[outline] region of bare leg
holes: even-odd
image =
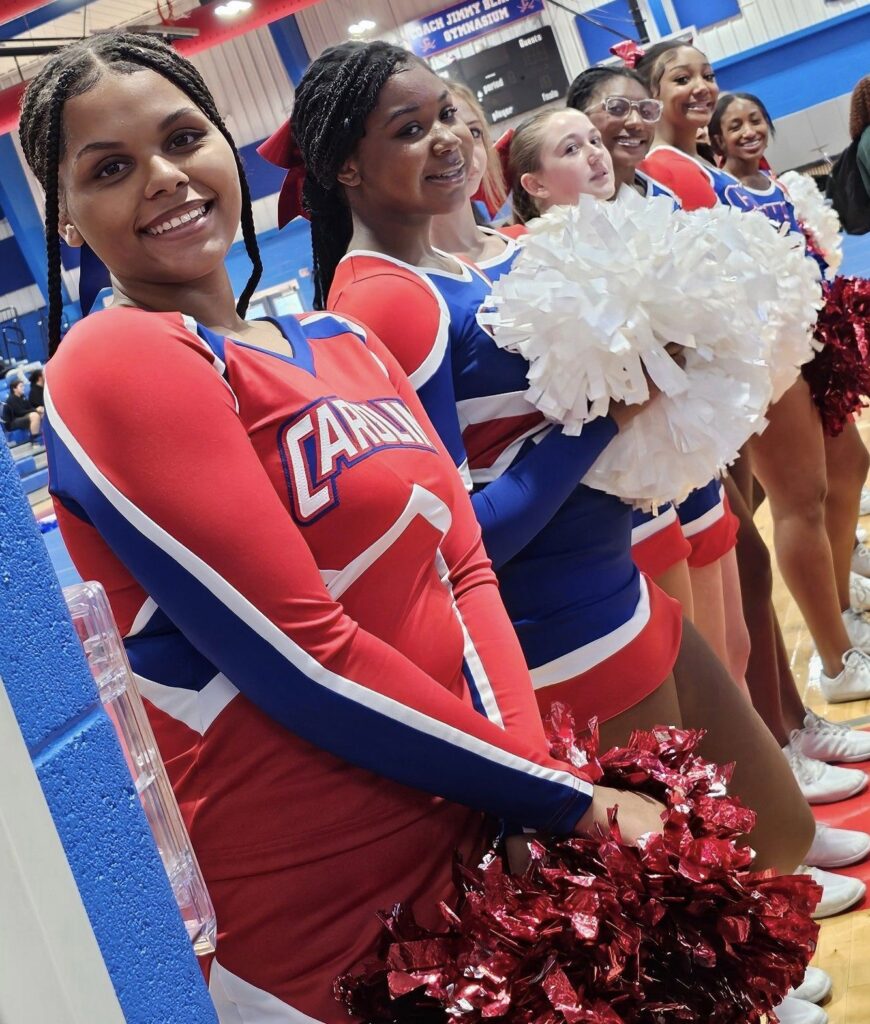
[[[801,729],[804,725],[806,710],[803,700],[798,690],[792,673],[788,656],[778,621],[774,617],[777,662],[779,669],[780,688],[779,699],[783,724],[788,737],[794,729]]]
[[[766,491],[774,524],[774,542],[780,571],[806,622],[821,657],[827,676],[837,676],[843,668],[843,656],[851,645],[842,617],[834,575],[833,557],[825,526],[826,473],[824,444],[820,419],[811,399],[806,382],[801,377],[768,413],[770,424],[765,432],[751,440],[752,469]]]
[[[669,675],[659,687],[642,701],[606,722],[601,723],[599,728],[601,749],[607,749],[613,746],[626,744],[633,729],[649,729],[657,725],[681,725],[680,708],[673,675]]]
[[[789,740],[789,731],[784,723],[780,692],[787,685],[795,688],[787,663],[783,667],[787,675],[786,679],[781,678],[781,667],[777,659],[776,636],[776,620],[772,604],[772,573],[769,553],[756,528],[739,489],[734,473],[724,482],[732,510],[740,521],[736,551],[745,619],[751,640],[746,679],[753,705],[780,746],[784,746]]]
[[[750,652],[750,637],[744,616],[736,549],[732,549],[720,560],[722,577],[726,636],[726,646],[729,660],[727,664],[731,674],[747,698],[751,700],[746,679],[746,673]]]
[[[859,513],[860,493],[870,471],[870,456],[854,423],[850,421],[836,438],[825,435],[824,444],[827,473],[827,494],[825,502],[825,525],[833,557],[836,585],[841,610],[845,610],[850,606],[849,589],[849,576],[853,544]]]
[[[720,560],[701,567],[689,567],[689,573],[692,589],[695,627],[722,663],[728,667],[729,661],[726,634],[726,623],[722,574]]]
[[[654,582],[669,595],[681,603],[685,617],[692,621],[694,617],[693,598],[689,568],[686,560],[682,560],[664,571],[655,578]]]
[[[29,430],[31,437],[36,437],[39,433],[41,429],[41,415],[37,412],[32,412],[28,414],[29,420]]]
[[[790,872],[802,861],[815,835],[814,819],[780,748],[760,717],[736,689],[727,672],[692,625],[684,621],[682,642],[674,673],[683,727],[704,728],[706,733],[701,750],[707,759],[720,763],[736,762],[730,791],[758,814],[757,824],[748,837],[757,855],[753,866],[757,869],[772,867],[781,872]]]

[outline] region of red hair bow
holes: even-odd
[[[634,40],[625,40],[610,47],[610,52],[616,56],[620,57],[628,68],[634,69],[641,58],[646,55],[646,51],[641,48]]]
[[[295,217],[306,216],[302,201],[302,189],[306,173],[306,169],[302,154],[292,135],[290,119],[257,148],[257,153],[271,164],[288,169],[280,191],[278,203],[278,227],[282,228]]]

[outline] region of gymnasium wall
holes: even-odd
[[[770,106],[779,130],[770,152],[772,165],[781,170],[838,153],[847,143],[848,95],[855,81],[870,68],[870,4],[864,0],[638,0],[653,40],[696,24],[696,40],[714,62],[723,88],[756,91]],[[242,36],[194,58],[238,142],[251,181],[255,224],[263,247],[267,274],[263,285],[280,283],[285,273],[298,280],[302,297],[309,305],[312,297],[310,239],[304,224],[277,234],[276,197],[282,172],[265,164],[255,153],[256,145],[289,114],[293,97],[292,77],[304,64],[304,51],[313,56],[348,37],[348,26],[364,15],[377,23],[372,35],[404,41],[399,26],[449,4],[430,0],[327,0],[306,8],[293,18]],[[589,64],[576,17],[583,14],[629,35],[633,33],[626,0],[566,0],[564,7],[547,1],[545,10],[434,58],[436,67],[527,32],[542,24],[551,24],[569,79]],[[26,313],[32,357],[44,357],[44,345],[36,325],[43,316],[44,294],[33,274],[33,249],[27,262],[6,222],[0,219],[0,266],[8,268],[0,283],[10,282],[0,303]],[[77,252],[64,250],[64,275],[70,317],[77,315]],[[239,235],[229,262],[235,288],[243,287],[250,267]],[[24,171],[30,194],[41,218],[41,193],[29,172]],[[736,7],[741,12],[709,24],[705,23]],[[287,37],[295,36],[299,45],[288,55]],[[17,138],[14,143],[18,161],[23,165]]]

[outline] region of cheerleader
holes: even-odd
[[[527,363],[500,349],[477,324],[476,313],[489,284],[480,272],[430,245],[431,218],[467,203],[466,170],[472,163],[473,142],[442,79],[412,55],[387,43],[347,44],[327,50],[308,69],[297,89],[291,136],[305,163],[303,199],[312,223],[316,301],[372,325],[401,362],[460,467],[468,466],[475,489],[473,502],[542,705],[560,698],[572,703],[580,721],[599,713],[606,743],[637,725],[666,721],[708,726],[707,755],[737,761],[734,790],[763,815],[751,838],[760,863],[783,864],[782,843],[793,852],[812,834],[812,821],[785,764],[765,728],[689,624],[681,645],[679,606],[638,573],[630,558],[630,511],[620,501],[580,485],[593,446],[606,444],[619,427],[609,416],[575,439],[550,426],[524,398]],[[609,156],[583,115],[568,110],[561,115],[584,121],[584,139],[572,138],[584,178],[605,199],[613,190]],[[706,683],[688,688],[685,707],[670,671],[679,648],[685,674]]]
[[[860,563],[854,551],[852,539],[857,525],[861,491],[870,468],[870,458],[851,415],[845,415],[838,402],[834,408],[828,395],[838,401],[841,390],[825,376],[824,386],[815,387],[814,364],[818,361],[817,356],[802,369],[821,418],[827,485],[824,497],[824,524],[831,551],[840,609],[847,621],[865,621],[861,613],[870,607],[870,591],[861,572],[869,567]],[[767,144],[775,131],[770,115],[761,100],[749,94],[741,93],[720,97],[709,128],[714,144],[724,162],[724,170],[741,182],[743,193],[777,225],[785,223],[794,231],[802,231],[790,195],[773,175],[762,169]],[[850,572],[853,568],[859,574],[850,588]],[[825,272],[827,268],[819,253],[815,253]],[[849,380],[842,383],[848,389]],[[802,395],[807,388],[800,386]]]
[[[680,601],[685,615],[692,620],[692,594],[686,558],[692,549],[683,534],[675,508],[668,502],[654,514],[632,510],[632,556],[635,564],[665,592]],[[436,247],[473,262],[493,281],[510,269],[518,248],[513,232],[509,235],[478,224],[471,201],[451,213],[433,217],[431,239]],[[484,112],[470,90],[460,84],[453,83],[451,89],[458,115],[467,125],[474,141],[474,151],[466,189],[470,197],[483,196],[489,210],[498,210],[507,198],[500,151],[491,143]],[[507,158],[509,143],[500,149]]]
[[[685,564],[678,558],[678,548],[670,548],[672,564],[667,569],[666,581],[688,577],[690,608],[694,608],[694,623],[746,693],[745,671],[749,656],[749,639],[743,615],[735,551],[737,520],[728,507],[721,483],[718,479],[692,493],[676,510],[686,543]],[[612,157],[617,188],[631,187],[644,196],[666,195],[678,204],[672,192],[637,169],[649,150],[662,109],[661,101],[651,98],[643,80],[631,69],[618,67],[590,67],[573,81],[567,96],[568,106],[585,112],[599,131]],[[650,529],[656,520],[644,513],[634,512],[636,534]],[[661,545],[656,555],[662,560],[668,549]]]
[[[105,585],[218,916],[217,949],[205,968],[218,1015],[223,1024],[347,1020],[332,994],[333,977],[376,953],[379,908],[410,899],[432,907],[452,893],[452,856],[479,857],[493,831],[481,812],[565,835],[606,820],[606,804],[619,802],[621,826],[631,838],[661,827],[658,805],[636,795],[592,788],[549,754],[525,664],[497,590],[465,490],[406,377],[375,335],[339,317],[324,314],[256,321],[243,319],[260,271],[249,193],[238,153],[196,68],[155,37],[112,33],[62,48],[27,87],[19,126],[23,151],[46,193],[51,351],[61,336],[60,240],[91,247],[111,271],[115,304],[75,324],[48,365],[45,397],[47,453],[60,529],[80,573]],[[241,224],[254,271],[237,306],[224,261]],[[152,389],[189,414],[187,429],[154,411]],[[796,846],[778,847],[787,868],[801,853]]]
[[[829,699],[853,699],[853,694],[870,692],[870,665],[862,648],[868,623],[840,615],[830,544],[825,533],[823,505],[825,482],[821,430],[800,380],[772,415],[794,417],[795,429],[806,430],[806,446],[795,444],[792,434],[785,443],[793,455],[787,475],[774,467],[765,475],[779,541],[781,570],[824,650],[824,685]],[[744,605],[751,641],[747,680],[755,705],[767,709],[766,720],[781,719],[786,731],[777,733],[808,798],[816,802],[840,798],[865,787],[866,780],[836,776],[807,757],[838,759],[839,737],[827,734],[831,726],[804,709],[788,666],[772,604],[772,576],[769,555],[752,522],[751,468],[741,459],[726,484],[733,509],[740,519],[738,557]],[[657,43],[639,59],[636,68],[664,107],[654,145],[641,168],[676,193],[687,210],[717,204],[727,189],[732,197],[742,193],[741,184],[729,174],[706,163],[698,153],[697,130],[710,122],[719,95],[714,73],[704,53],[679,41]],[[777,432],[773,426],[751,442],[752,453],[762,450],[760,473],[777,459],[767,457]],[[851,730],[848,744],[856,761],[868,754],[859,734]],[[817,556],[809,557],[807,543],[818,547]],[[797,504],[792,495],[801,490],[806,500]],[[806,584],[809,578],[819,582],[815,591]]]

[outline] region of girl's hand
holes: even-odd
[[[665,805],[651,797],[631,791],[622,791],[606,787],[594,786],[592,803],[575,827],[575,834],[587,833],[599,825],[606,829],[608,825],[608,810],[614,806],[618,807],[618,823],[623,840],[630,845],[636,844],[639,838],[648,833],[662,834],[663,830],[662,816],[666,810]]]

